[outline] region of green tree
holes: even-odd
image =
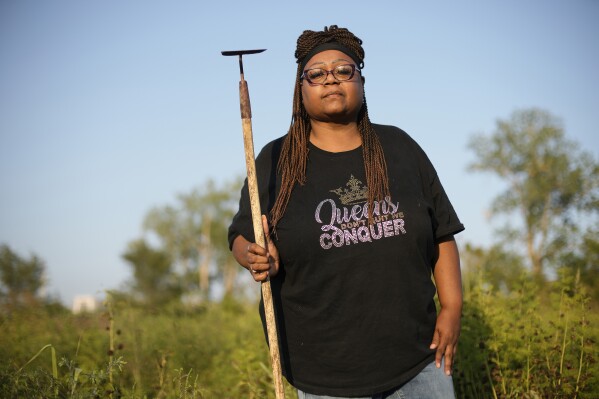
[[[507,251],[503,245],[496,244],[487,249],[473,245],[468,243],[462,248],[461,253],[462,262],[464,266],[464,285],[475,285],[482,281],[494,292],[499,292],[507,293],[511,292],[518,283],[525,272],[525,268],[522,257],[513,252]]]
[[[241,185],[239,180],[218,185],[210,180],[202,187],[194,189],[190,193],[178,195],[176,204],[152,209],[145,217],[144,228],[157,236],[164,250],[170,254],[178,265],[181,272],[184,285],[188,291],[198,290],[205,299],[210,297],[212,280],[222,280],[225,294],[232,293],[238,269],[228,250],[227,229],[236,209],[238,193]]]
[[[44,287],[46,282],[44,278],[45,268],[44,262],[35,254],[31,255],[29,259],[25,259],[14,252],[6,245],[0,246],[0,296],[10,305],[29,304],[36,302],[39,298],[40,290]]]
[[[172,269],[172,263],[170,255],[162,250],[158,250],[151,248],[145,240],[141,239],[130,243],[127,251],[123,254],[123,258],[131,266],[133,274],[133,279],[132,288],[138,299],[148,305],[160,305],[179,298],[181,294],[181,288],[177,279]]]
[[[470,165],[471,170],[494,173],[507,183],[507,189],[494,200],[492,207],[493,214],[518,214],[522,224],[521,228],[510,230],[510,241],[523,243],[533,274],[542,282],[547,265],[559,266],[558,262],[561,256],[572,248],[588,226],[587,220],[598,211],[599,166],[588,152],[581,151],[576,143],[566,139],[561,122],[548,112],[535,108],[515,111],[508,120],[498,120],[495,132],[491,136],[475,135],[468,144],[478,158]]]

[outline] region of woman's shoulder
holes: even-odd
[[[415,140],[406,132],[402,129],[398,127],[392,125],[372,124],[383,146],[390,145],[415,146],[419,149],[419,146]]]
[[[269,168],[275,170],[279,160],[281,152],[282,145],[286,135],[284,135],[269,142],[263,146],[256,158],[256,163],[257,167],[262,168]]]
[[[433,166],[422,147],[407,133],[403,130],[395,126],[374,124],[373,125],[378,136],[386,156],[389,160],[397,160],[403,162],[410,160],[414,161],[420,168],[428,169]]]
[[[284,140],[287,135],[282,136],[272,140],[263,146],[260,152],[260,155],[264,154],[267,155],[275,154],[276,155],[280,153],[282,145]]]

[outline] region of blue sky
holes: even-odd
[[[221,56],[221,50],[267,48],[265,53],[244,58],[252,105],[255,148],[285,133],[289,125],[295,69],[294,51],[297,37],[304,29],[319,30],[332,23],[349,29],[364,40],[366,91],[372,121],[399,126],[413,136],[427,152],[467,230],[458,237],[459,241],[488,246],[493,240],[492,226],[486,216],[491,199],[503,188],[501,182],[490,175],[472,174],[465,169],[474,156],[467,148],[468,139],[475,133],[492,133],[497,118],[506,119],[517,108],[540,107],[561,118],[568,137],[599,158],[599,2],[592,0],[554,1],[364,1],[331,2],[232,1],[226,2],[175,1],[64,1],[3,0],[0,6],[0,241],[24,256],[34,252],[46,261],[50,292],[69,304],[75,294],[97,294],[120,285],[131,275],[121,256],[129,242],[141,236],[143,216],[153,207],[174,203],[177,194],[186,193],[210,179],[231,180],[245,171],[238,100],[238,65],[235,59]]]

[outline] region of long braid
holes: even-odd
[[[333,25],[321,31],[304,31],[298,39],[295,55],[298,64],[293,101],[293,108],[291,124],[288,133],[283,142],[277,168],[281,176],[281,186],[274,205],[271,211],[271,222],[274,228],[283,216],[295,184],[303,185],[306,180],[306,167],[308,155],[308,144],[311,127],[310,120],[302,101],[301,90],[302,61],[314,48],[321,44],[331,42],[337,42],[354,52],[359,59],[363,61],[365,54],[361,40],[347,29]],[[364,164],[368,189],[368,200],[369,218],[372,222],[373,201],[382,199],[389,194],[387,171],[383,149],[371,123],[368,114],[365,97],[363,104],[358,116],[358,127],[362,140]],[[358,67],[363,68],[363,62]]]
[[[358,117],[358,128],[362,136],[364,165],[368,190],[368,212],[369,222],[372,222],[372,213],[374,200],[383,200],[386,196],[390,196],[388,180],[386,160],[385,160],[383,148],[371,123],[368,114],[366,99],[364,97],[364,102]]]

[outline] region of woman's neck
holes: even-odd
[[[317,147],[328,152],[341,152],[353,150],[362,144],[361,136],[356,123],[346,124],[340,124],[324,123],[312,120],[311,123],[310,142]]]

